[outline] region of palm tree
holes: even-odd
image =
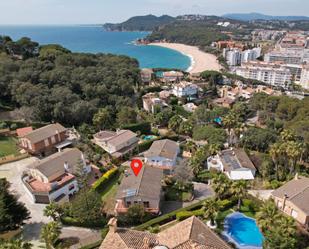
[[[221,200],[222,199],[228,194],[229,194],[231,186],[231,181],[223,174],[219,174],[215,176],[212,181],[212,187],[214,191],[216,194],[216,198]]]
[[[243,180],[238,180],[240,181],[234,181],[231,186],[231,192],[238,200],[238,202],[237,209],[240,210],[241,202],[242,199],[246,196],[247,192],[247,182]]]
[[[194,153],[196,152],[198,147],[197,146],[193,141],[188,141],[185,146],[186,147],[186,151],[187,149],[190,153]]]
[[[279,177],[278,171],[279,167],[279,160],[281,159],[283,152],[283,148],[281,143],[276,143],[272,145],[271,145],[269,153],[272,158],[273,161],[276,169],[276,178],[278,181]]]
[[[41,239],[45,242],[47,249],[53,249],[55,245],[58,240],[61,233],[61,227],[59,223],[54,221],[43,226],[41,232]]]
[[[285,143],[285,150],[286,154],[289,159],[290,163],[290,173],[292,173],[294,172],[297,161],[299,161],[300,160],[304,149],[302,148],[302,144],[294,141],[289,141]]]
[[[266,231],[270,230],[273,226],[277,226],[276,225],[280,219],[280,215],[281,216],[273,200],[269,200],[265,202],[260,209],[260,210],[256,215],[256,221],[260,228],[263,233]]]
[[[219,211],[221,206],[220,205],[219,201],[214,198],[210,198],[206,200],[203,205],[204,217],[205,219],[209,219],[212,227],[213,226],[215,225],[215,220]]]
[[[217,154],[220,150],[220,145],[216,144],[210,144],[209,146],[209,150],[208,148],[210,155],[212,155],[213,156]]]
[[[286,130],[283,130],[280,134],[280,138],[283,139],[281,140],[285,142],[290,141],[295,141],[295,134],[290,130],[284,129]]]
[[[0,248],[3,249],[30,249],[32,248],[32,244],[27,242],[23,242],[21,239],[6,241],[0,239]]]
[[[176,132],[180,130],[179,129],[182,123],[183,123],[183,119],[178,115],[173,116],[169,121],[168,124],[168,128]]]
[[[231,131],[236,127],[238,123],[238,119],[236,114],[232,112],[231,112],[226,116],[224,117],[222,121],[224,126],[228,131],[229,139],[229,145],[230,143],[231,138],[232,134]]]
[[[45,216],[50,217],[55,221],[59,220],[60,217],[62,213],[61,207],[56,203],[54,202],[52,202],[46,206],[43,211],[44,215]]]

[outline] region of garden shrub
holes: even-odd
[[[122,126],[122,129],[126,129],[129,130],[133,132],[140,132],[142,134],[147,134],[151,133],[151,124],[148,122],[143,122],[141,123],[133,124]]]
[[[106,186],[118,173],[118,168],[113,168],[105,173],[102,177],[95,182],[92,187],[93,189],[99,192],[103,191]]]

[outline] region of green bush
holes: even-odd
[[[140,144],[138,144],[137,148],[139,153],[143,152],[149,149],[151,146],[153,142],[153,140],[148,140],[150,141],[146,141]]]
[[[220,205],[222,210],[229,209],[227,208],[232,208],[234,206],[234,202],[230,200],[226,199],[225,199],[221,201],[220,200]]]
[[[204,210],[202,209],[197,209],[199,210],[189,211],[181,211],[176,214],[176,219],[179,221],[181,221],[188,218],[192,216],[202,216],[204,214]]]
[[[103,191],[106,186],[118,173],[118,168],[113,168],[105,173],[102,177],[93,184],[92,188],[98,192],[99,192]]]
[[[186,211],[199,210],[202,208],[204,201],[203,199],[202,201],[198,202],[187,207],[181,208],[172,212],[158,217],[150,220],[136,227],[135,228],[135,229],[140,230],[147,230],[147,228],[157,225],[161,225],[176,219],[176,214],[182,211]]]
[[[280,187],[281,187],[282,183],[276,180],[274,180],[270,182],[270,184],[272,189],[276,189]]]
[[[122,126],[123,129],[131,130],[133,132],[138,132],[138,131],[142,134],[147,134],[151,133],[151,124],[148,122],[143,122],[141,123],[133,124]]]

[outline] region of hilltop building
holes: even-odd
[[[212,168],[222,172],[226,174],[229,179],[234,180],[253,180],[255,176],[256,169],[252,162],[244,150],[242,149],[231,148],[231,149],[224,150],[220,152],[216,156],[212,156],[207,159],[207,163],[208,169]]]
[[[113,157],[118,158],[122,157],[127,154],[133,151],[136,147],[139,140],[136,133],[133,132],[129,130],[117,130],[116,132],[112,131],[101,131],[95,134],[94,137],[93,142],[102,148],[107,152]]]
[[[160,212],[161,190],[161,181],[163,178],[163,170],[145,165],[144,165],[138,175],[136,177],[131,168],[127,169],[120,185],[116,196],[116,200],[115,213],[119,215],[127,212],[129,207],[135,204],[142,204],[146,212],[157,214]]]
[[[172,171],[176,165],[177,157],[180,152],[179,144],[177,142],[167,139],[163,139],[165,140],[160,140],[154,141],[149,149],[145,153],[144,151],[145,162],[149,165],[163,169],[167,170]]]
[[[76,193],[79,189],[75,174],[78,172],[80,164],[83,168],[85,174],[91,173],[91,167],[86,161],[82,152],[75,148],[73,149],[66,149],[36,162],[29,166],[29,170],[23,175],[23,181],[26,191],[32,199],[34,203],[42,203],[47,204],[53,201],[58,202],[65,202],[69,200],[69,197]]]
[[[201,249],[231,249],[231,247],[224,241],[203,222],[194,216],[193,216],[162,231],[157,234],[155,234],[148,232],[117,227],[117,221],[114,217],[109,222],[109,232],[102,243],[99,249],[173,249],[194,249],[192,248]]]
[[[272,196],[278,208],[288,215],[292,217],[300,223],[308,228],[309,226],[309,178],[296,176],[295,178],[274,191],[272,192]]]
[[[68,137],[67,133],[67,129],[58,123],[54,123],[56,124],[51,124],[35,130],[31,131],[29,130],[21,136],[19,138],[19,146],[30,154],[38,156],[45,156],[51,154],[57,150],[56,146],[66,141]],[[72,143],[68,141],[64,146]]]

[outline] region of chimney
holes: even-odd
[[[151,245],[150,244],[150,239],[148,237],[144,237],[143,240],[143,249],[149,249]]]
[[[285,192],[283,201],[282,210],[284,211],[286,203],[287,198],[288,200],[288,196]]]
[[[69,172],[69,165],[67,161],[66,162],[65,160],[64,165],[65,172]]]
[[[117,219],[114,217],[110,219],[108,223],[109,229],[110,232],[115,233],[117,232]]]

